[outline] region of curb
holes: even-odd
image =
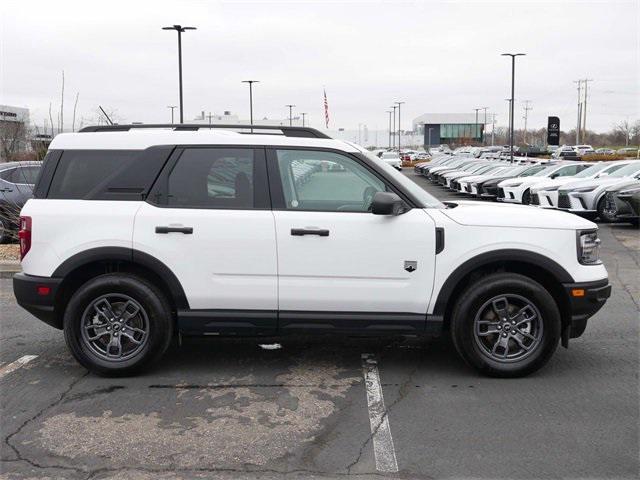
[[[22,269],[2,269],[4,270],[0,270],[0,279],[11,279],[15,273],[19,273]]]

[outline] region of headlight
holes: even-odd
[[[521,183],[512,184],[505,187],[509,188],[513,188],[518,187],[522,185],[522,181]]]
[[[599,255],[600,251],[600,244],[601,242],[598,236],[597,230],[592,230],[590,231],[578,231],[577,246],[577,254],[579,263],[586,265],[600,264],[600,259]]]
[[[570,193],[577,193],[590,192],[596,189],[597,187],[598,186],[594,186],[590,187],[584,187],[580,188],[572,189]]]
[[[538,191],[557,191],[559,188],[559,186],[555,186],[555,187],[542,188]]]

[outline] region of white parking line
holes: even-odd
[[[26,355],[21,357],[17,360],[1,368],[0,369],[0,378],[2,378],[8,374],[20,368],[33,360],[39,356],[36,355]]]
[[[390,473],[398,472],[398,468],[392,435],[391,434],[388,416],[385,407],[382,389],[376,360],[374,354],[362,354],[361,358],[367,396],[371,430],[373,437],[373,443],[376,465],[376,469],[380,472]]]

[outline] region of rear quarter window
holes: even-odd
[[[108,178],[116,173],[134,157],[141,152],[137,150],[65,150],[59,161],[52,180],[47,197],[54,199],[82,199]]]

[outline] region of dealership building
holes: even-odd
[[[428,113],[420,116],[413,120],[413,131],[424,135],[424,144],[426,148],[430,145],[449,144],[469,144],[483,141],[486,127],[484,112],[479,112],[477,118],[475,113]],[[491,125],[492,121],[492,114],[487,114],[486,123]]]

